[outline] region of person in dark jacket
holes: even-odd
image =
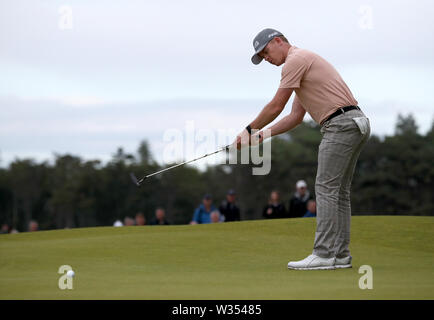
[[[224,220],[225,222],[236,221],[240,221],[240,210],[236,204],[235,205],[236,198],[236,194],[234,190],[230,189],[227,194],[226,196],[226,200],[224,200],[221,204],[219,208],[220,213],[224,216]]]
[[[269,201],[268,205],[264,207],[263,212],[263,217],[268,219],[269,218],[285,218],[286,216],[286,210],[284,204],[280,202],[280,195],[278,191],[272,191],[270,195]]]
[[[167,225],[171,224],[165,219],[165,210],[162,208],[160,207],[156,209],[155,214],[155,219],[151,221],[150,225]]]
[[[307,188],[307,183],[303,180],[299,180],[296,184],[296,191],[293,196],[290,200],[289,205],[289,217],[294,218],[303,217],[307,210],[307,202],[313,198]]]

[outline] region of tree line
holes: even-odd
[[[318,126],[313,122],[304,122],[295,129],[272,139],[271,158],[271,171],[267,176],[252,175],[252,165],[225,165],[208,166],[204,171],[192,166],[183,166],[154,177],[139,188],[132,183],[129,175],[132,171],[138,176],[165,168],[152,158],[147,141],[141,142],[135,154],[130,154],[119,148],[108,163],[103,164],[98,160],[85,160],[70,154],[56,155],[53,165],[46,162],[38,163],[32,159],[17,159],[4,168],[0,168],[0,223],[6,223],[20,231],[27,231],[29,220],[37,220],[41,230],[53,229],[112,225],[115,220],[121,220],[126,216],[133,216],[139,211],[144,213],[147,221],[152,220],[157,207],[165,207],[167,219],[173,224],[185,224],[190,222],[195,208],[199,205],[204,194],[211,193],[216,207],[223,200],[228,189],[235,189],[242,219],[261,219],[263,206],[267,204],[269,193],[273,190],[279,190],[286,207],[294,191],[296,181],[302,179],[307,182],[309,190],[313,193],[317,164],[317,152],[321,137]],[[352,191],[352,215],[434,215],[433,187],[434,169],[434,123],[425,135],[419,134],[416,122],[411,114],[407,116],[398,115],[394,136],[381,137],[372,135],[361,153],[353,180]]]

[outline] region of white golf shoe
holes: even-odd
[[[335,267],[338,268],[352,268],[352,263],[351,265],[352,257],[350,256],[346,256],[348,257],[340,258],[336,258]]]
[[[322,258],[318,256],[311,254],[313,255],[310,255],[306,258],[300,261],[291,261],[287,264],[289,269],[300,270],[331,270],[336,268],[335,265],[335,259],[334,257],[330,258]]]

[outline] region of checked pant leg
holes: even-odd
[[[339,194],[338,205],[338,231],[334,250],[337,258],[342,258],[350,255],[349,247],[350,241],[351,208],[350,196],[352,180],[358,159],[361,152],[369,137],[370,133],[361,138],[360,143],[356,146],[342,180],[341,187]]]
[[[341,201],[348,195],[342,192],[343,185],[349,182],[345,174],[351,171],[352,163],[362,137],[356,126],[351,119],[340,119],[340,122],[330,123],[321,129],[323,137],[319,147],[318,158],[318,167],[315,186],[316,199],[317,203],[317,225],[314,244],[313,254],[326,258],[334,257],[336,253],[335,245],[340,243],[337,239],[348,231],[346,229],[341,230],[348,218],[348,208],[340,209],[340,205],[348,206],[349,202]],[[343,216],[338,215],[343,211]]]

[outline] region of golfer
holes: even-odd
[[[281,32],[273,29],[264,29],[253,39],[254,54],[251,59],[254,64],[259,64],[263,59],[276,66],[283,65],[279,87],[273,99],[262,110],[256,118],[239,134],[234,142],[238,149],[254,141],[261,143],[264,138],[263,128],[275,119],[282,112],[294,90],[295,94],[291,112],[269,128],[271,136],[279,135],[292,129],[302,122],[306,111],[321,127],[322,140],[318,152],[318,166],[315,187],[317,207],[317,223],[313,251],[307,258],[299,261],[290,261],[287,268],[304,270],[350,268],[352,258],[349,251],[351,210],[350,199],[350,190],[352,178],[358,157],[370,134],[369,120],[360,109],[355,98],[335,68],[323,58],[313,52],[291,45]]]

